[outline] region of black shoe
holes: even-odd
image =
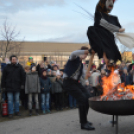
[[[90,126],[94,124],[88,121],[87,122]]]
[[[9,114],[8,118],[9,117],[11,120],[13,118],[13,114]]]
[[[94,130],[96,129],[88,124],[89,123],[83,123],[85,124],[81,124],[81,129],[88,130]]]
[[[22,115],[18,112],[14,114],[17,116],[21,116]]]

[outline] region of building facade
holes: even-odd
[[[7,53],[7,57],[8,57],[12,54],[17,54],[19,58],[19,62],[24,66],[25,66],[27,62],[29,57],[33,57],[34,63],[38,63],[43,60],[43,57],[47,57],[48,59],[48,61],[54,61],[58,64],[59,64],[62,69],[64,65],[65,65],[71,53],[72,52],[79,49],[83,46],[85,46],[89,47],[88,43],[64,43],[46,42],[23,42],[20,46],[19,52],[18,54],[18,49],[13,49],[15,50],[10,51]],[[97,55],[95,55],[93,63],[99,66],[99,60]],[[5,56],[4,55],[4,50],[3,48],[3,53],[1,49],[1,57]],[[90,56],[88,56],[86,60],[89,60]]]

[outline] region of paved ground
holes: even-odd
[[[108,122],[111,120],[111,116],[105,115],[99,113],[93,112],[95,111],[90,110],[89,115],[89,120],[93,122],[95,127],[96,127],[96,130],[91,132],[81,130],[79,126],[78,116],[77,112],[78,113],[77,109],[74,110],[64,111],[46,115],[36,116],[31,117],[17,120],[2,122],[0,124],[0,134],[114,134],[115,130],[116,129],[110,126],[112,125]],[[119,120],[119,134],[134,134],[134,116],[131,116],[127,117],[120,117]]]

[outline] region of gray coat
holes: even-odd
[[[26,95],[27,94],[34,93],[40,93],[40,83],[39,79],[38,72],[30,72],[26,74],[25,90]]]
[[[60,78],[58,81],[57,78],[55,82],[53,82],[51,92],[53,93],[51,94],[58,93],[62,93],[63,89],[63,82]]]

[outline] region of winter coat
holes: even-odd
[[[58,80],[57,78],[55,82],[53,82],[51,92],[53,93],[51,94],[58,93],[62,93],[63,89],[63,83],[62,79],[60,79]]]
[[[51,82],[52,83],[56,81],[56,76],[48,76]]]
[[[25,88],[25,92],[26,94],[35,93],[40,93],[40,83],[38,73],[37,71],[33,72],[30,72],[26,74],[26,79]]]
[[[124,85],[130,85],[134,82],[133,81],[132,75],[129,74],[127,75],[123,73],[121,76],[121,82],[124,83],[126,84]]]
[[[3,71],[1,83],[2,84],[2,88],[6,88],[6,91],[9,92],[20,92],[21,88],[21,86],[24,86],[25,80],[25,73],[23,68],[19,63],[17,64],[7,64]]]
[[[52,85],[50,79],[49,78],[45,79],[40,78],[40,81],[41,93],[49,93]]]

